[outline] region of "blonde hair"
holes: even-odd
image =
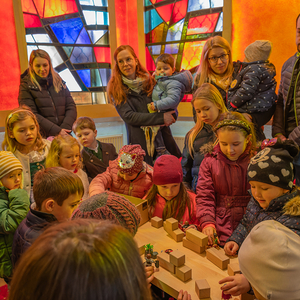
[[[193,95],[193,99],[192,99],[191,103],[193,107],[196,100],[204,100],[202,99],[212,102],[218,109],[220,114],[228,111],[226,107],[223,99],[220,93],[217,88],[213,85],[209,83],[204,83],[199,87]],[[200,118],[199,119],[196,113],[196,123],[194,127],[188,132],[188,141],[187,141],[189,153],[193,158],[194,150],[193,144],[198,134],[202,129],[204,124]]]
[[[35,143],[35,150],[38,151],[42,151],[45,147],[46,146],[43,141],[42,137],[39,131],[40,129],[39,124],[34,114],[30,109],[30,108],[24,105],[23,105],[19,107],[11,111],[11,112],[7,117],[5,123],[5,135],[4,140],[2,144],[2,149],[4,150],[13,152],[13,153],[17,150],[21,151],[24,149],[24,145],[20,144],[16,139],[11,137],[13,129],[16,123],[19,122],[23,121],[29,117],[31,117],[33,120],[35,124],[37,131],[37,137]]]
[[[75,146],[79,146],[79,152],[81,148],[79,142],[73,137],[69,135],[64,135],[66,136],[57,135],[53,140],[51,144],[49,152],[47,156],[45,166],[47,168],[54,167],[58,167],[60,166],[59,159],[60,161],[60,156],[64,146],[69,146],[72,148]],[[81,153],[80,155],[80,159],[78,164],[76,168],[77,170],[82,168]]]
[[[33,50],[30,55],[29,64],[29,72],[30,78],[32,83],[38,86],[38,87],[41,91],[41,87],[36,78],[36,74],[33,68],[33,63],[35,58],[39,57],[47,60],[49,64],[49,74],[51,74],[53,79],[53,85],[56,92],[57,93],[59,93],[63,86],[64,89],[66,87],[63,83],[62,79],[59,75],[54,69],[49,54],[45,51],[41,49],[36,49],[38,50]]]
[[[224,77],[231,77],[233,72],[233,64],[231,50],[230,45],[227,40],[220,36],[215,36],[208,39],[203,48],[203,50],[201,56],[201,62],[196,74],[194,82],[195,86],[200,86],[204,83],[207,82],[211,83],[211,74],[213,73],[209,64],[208,55],[209,57],[209,51],[214,48],[222,48],[226,51],[229,56],[229,60],[227,70],[225,74],[224,73]]]

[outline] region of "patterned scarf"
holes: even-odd
[[[220,87],[225,91],[227,92],[231,83],[231,76],[225,77],[219,76],[215,74],[211,74],[210,77],[211,81],[215,83],[216,85]]]
[[[143,89],[143,83],[144,83],[146,79],[141,79],[143,78],[137,77],[137,78],[133,80],[129,79],[126,77],[122,75],[122,79],[123,83],[129,87],[132,90],[137,93],[140,93]]]

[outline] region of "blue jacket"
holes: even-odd
[[[232,82],[228,92],[228,109],[240,112],[241,113],[256,113],[268,111],[274,104],[277,98],[275,91],[277,82],[274,78],[276,74],[275,66],[267,61],[258,61],[247,63],[238,61],[239,71]]]
[[[243,242],[254,226],[263,221],[268,220],[274,220],[279,222],[293,231],[300,236],[300,192],[298,189],[286,194],[272,200],[269,205],[266,209],[262,209],[257,201],[252,196],[249,202],[245,213],[243,217],[238,226],[226,242],[232,241],[236,242],[240,247]]]
[[[190,91],[192,86],[193,78],[190,71],[186,70],[179,73],[176,73],[171,76],[166,76],[160,77],[157,81],[157,83],[154,88],[152,94],[152,99],[157,110],[160,111],[175,110],[177,115],[177,107],[184,96],[185,93]]]

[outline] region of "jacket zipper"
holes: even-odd
[[[294,90],[294,97],[293,95],[294,99],[294,109],[296,122],[297,128],[298,126],[298,119],[296,109],[296,100],[295,102],[296,96],[296,90],[297,82],[299,78],[300,73],[299,72],[296,78]]]
[[[56,116],[56,120],[58,125],[58,120],[57,111],[52,98],[50,92],[47,90],[48,93],[52,103],[52,105],[54,109]]]

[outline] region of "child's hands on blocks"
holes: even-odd
[[[218,236],[216,239],[214,236],[215,234],[217,237],[217,233],[215,228],[211,226],[208,226],[206,227],[201,231],[208,236],[208,245],[211,246],[214,244],[218,244],[219,242]]]
[[[227,255],[236,255],[239,248],[239,246],[236,242],[232,241],[230,241],[226,243],[224,247],[224,250]]]
[[[241,294],[247,293],[250,289],[250,285],[248,281],[243,274],[237,274],[234,276],[229,276],[219,281],[219,284],[222,284],[227,283],[221,287],[221,290],[224,291],[224,294],[230,294],[234,296],[237,296]]]

